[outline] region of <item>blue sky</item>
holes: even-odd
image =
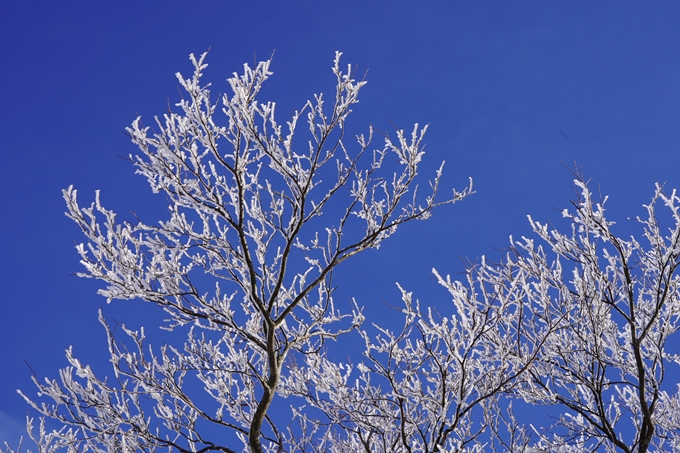
[[[370,252],[343,267],[336,280],[343,294],[376,311],[385,309],[381,302],[398,303],[397,280],[425,303],[445,304],[447,295],[431,278],[431,267],[452,275],[464,269],[460,258],[474,259],[484,253],[497,258],[511,235],[530,234],[526,214],[539,220],[556,219],[573,195],[570,173],[564,168],[576,162],[610,199],[608,206],[622,233],[636,232],[628,218],[642,213],[641,205],[651,198],[656,180],[680,189],[680,6],[677,2],[401,1],[171,1],[62,2],[5,0],[0,6],[0,84],[3,88],[3,107],[0,112],[1,193],[0,260],[2,287],[0,325],[0,435],[14,442],[28,409],[15,391],[18,387],[33,394],[27,361],[38,376],[55,377],[65,362],[63,351],[72,344],[77,355],[101,371],[107,370],[105,337],[95,313],[106,301],[95,294],[98,284],[69,275],[80,270],[74,244],[83,241],[75,225],[65,217],[61,189],[73,184],[85,202],[100,188],[104,204],[120,213],[136,212],[148,222],[165,218],[164,199],[152,195],[145,182],[122,157],[136,151],[122,131],[139,114],[149,121],[179,98],[175,71],[190,72],[189,54],[210,50],[207,75],[218,93],[227,89],[224,79],[247,62],[275,55],[265,97],[278,102],[279,121],[314,93],[333,90],[331,66],[335,50],[342,50],[344,63],[353,63],[368,81],[349,124],[352,133],[364,133],[369,123],[383,131],[430,123],[422,176],[430,175],[446,159],[444,187],[463,188],[471,175],[477,194],[455,206],[442,208],[430,221],[407,225],[377,252]],[[127,302],[104,307],[106,316],[134,325],[154,325],[157,313],[149,307]]]

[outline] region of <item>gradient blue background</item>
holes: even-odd
[[[104,332],[96,320],[96,310],[106,302],[95,294],[98,284],[68,275],[80,270],[74,244],[83,240],[75,225],[65,217],[60,190],[74,183],[84,204],[101,188],[104,205],[122,214],[137,211],[148,223],[165,217],[164,197],[155,197],[123,156],[137,151],[121,131],[139,114],[148,123],[179,98],[175,72],[190,73],[189,54],[210,50],[208,75],[217,93],[227,90],[225,78],[248,62],[274,54],[273,76],[262,97],[279,102],[279,121],[313,94],[333,90],[331,66],[335,49],[344,51],[343,62],[355,64],[368,81],[349,124],[350,133],[365,133],[368,124],[389,132],[392,123],[409,130],[414,122],[430,124],[422,176],[430,175],[446,159],[444,186],[462,188],[472,175],[477,194],[456,206],[443,208],[429,221],[407,225],[377,252],[369,252],[341,268],[336,280],[343,298],[355,296],[371,315],[394,316],[381,302],[398,304],[397,280],[425,303],[446,307],[447,295],[431,278],[431,267],[452,275],[465,269],[460,258],[473,260],[482,254],[498,258],[510,235],[530,234],[526,214],[540,220],[556,219],[573,195],[570,173],[564,168],[576,161],[609,198],[610,215],[623,235],[637,231],[626,218],[643,213],[641,205],[651,198],[655,180],[680,189],[680,7],[677,2],[589,1],[265,1],[120,1],[113,2],[4,0],[0,7],[0,41],[2,105],[0,112],[0,308],[0,441],[17,442],[28,408],[14,391],[19,388],[34,395],[27,361],[39,377],[54,377],[66,363],[63,351],[72,344],[77,355],[103,373],[108,369]],[[159,315],[153,308],[131,302],[105,306],[105,315],[133,326],[154,324]]]

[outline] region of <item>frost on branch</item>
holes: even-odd
[[[124,329],[126,340],[116,339],[104,320],[116,381],[102,379],[68,352],[69,365],[57,380],[36,381],[42,404],[25,397],[42,415],[62,422],[65,428],[38,436],[42,452],[65,448],[69,451],[241,451],[282,451],[286,437],[268,411],[288,371],[291,355],[314,356],[327,340],[358,328],[364,319],[360,308],[340,311],[333,299],[332,271],[344,260],[367,249],[376,248],[404,222],[428,218],[435,207],[460,200],[471,193],[471,186],[444,199],[437,199],[441,168],[430,183],[431,193],[420,199],[415,181],[423,154],[422,139],[427,128],[414,127],[410,136],[398,130],[396,142],[385,136],[383,147],[373,148],[373,130],[347,142],[344,124],[365,82],[353,80],[351,67],[342,70],[338,52],[332,69],[336,82],[335,94],[329,101],[317,94],[283,125],[275,121],[275,103],[257,100],[263,84],[272,74],[267,60],[228,79],[231,93],[215,101],[210,98],[210,85],[201,83],[206,58],[190,56],[195,70],[191,77],[176,76],[186,93],[173,112],[156,119],[155,128],[144,126],[138,117],[127,131],[142,153],[131,158],[154,192],[163,193],[169,202],[169,218],[156,224],[117,222],[115,213],[103,207],[98,191],[90,207],[80,207],[74,187],[64,190],[69,215],[86,235],[87,242],[76,247],[85,270],[78,275],[106,283],[100,293],[108,299],[138,299],[159,305],[168,313],[168,331],[184,326],[188,334],[183,347],[166,346],[156,349],[146,346],[144,332]],[[213,403],[205,407],[200,404],[188,382],[198,380]],[[229,441],[207,435],[200,427],[209,426],[232,433]],[[396,171],[386,169],[385,157],[394,156]]]
[[[324,354],[307,356],[304,366],[294,366],[289,375],[283,379],[285,391],[306,398],[307,406],[297,414],[304,436],[291,436],[291,442],[300,450],[341,452],[362,451],[377,453],[400,452],[436,453],[441,452],[459,452],[478,453],[495,450],[492,439],[504,420],[499,418],[501,397],[510,393],[535,357],[542,343],[552,332],[550,327],[530,325],[531,315],[523,310],[522,289],[506,287],[501,280],[505,277],[483,261],[478,268],[470,269],[465,284],[434,273],[439,282],[451,294],[453,305],[449,318],[430,308],[423,310],[401,286],[404,320],[403,328],[395,332],[374,325],[375,336],[363,329],[359,330],[365,342],[364,361],[357,365],[355,374],[352,365],[332,363]],[[525,446],[528,440],[526,434],[503,438],[509,448]],[[529,332],[533,334],[534,343],[517,344],[517,338]],[[507,425],[517,433],[522,429],[514,420]],[[491,279],[500,284],[494,288]]]

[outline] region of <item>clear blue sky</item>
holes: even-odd
[[[83,241],[76,226],[64,216],[60,190],[73,183],[86,203],[99,188],[105,205],[121,213],[136,212],[148,222],[165,218],[164,198],[152,196],[145,182],[122,157],[136,151],[122,131],[138,114],[149,120],[179,98],[175,71],[190,72],[189,54],[210,50],[208,76],[217,92],[226,90],[225,77],[256,57],[263,59],[275,52],[272,78],[264,95],[279,103],[279,121],[314,93],[334,88],[330,68],[335,50],[344,51],[344,63],[354,63],[369,82],[349,126],[353,134],[365,132],[369,122],[380,130],[430,123],[423,177],[446,159],[445,186],[462,188],[472,175],[477,194],[458,205],[440,210],[429,221],[408,225],[377,252],[370,252],[342,269],[337,280],[343,294],[376,311],[398,301],[397,280],[424,302],[445,306],[448,297],[429,276],[432,266],[452,275],[464,269],[459,257],[473,259],[484,253],[496,258],[510,235],[530,234],[526,214],[540,220],[557,219],[572,195],[571,176],[563,166],[577,162],[610,199],[609,207],[622,232],[635,231],[625,217],[640,214],[657,181],[680,189],[680,4],[676,2],[590,1],[278,1],[120,1],[113,2],[5,0],[0,6],[0,48],[3,107],[0,111],[0,211],[1,303],[0,326],[0,440],[15,441],[28,409],[14,389],[33,392],[27,361],[39,376],[55,377],[65,362],[63,351],[72,344],[77,355],[100,371],[107,369],[104,331],[96,320],[96,310],[106,302],[94,293],[100,285],[68,275],[80,270],[73,243]],[[155,311],[138,304],[113,303],[104,314],[134,326],[157,317]]]

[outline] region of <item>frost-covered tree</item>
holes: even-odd
[[[90,207],[79,206],[74,188],[63,191],[69,213],[88,239],[78,247],[85,276],[106,283],[100,293],[108,298],[152,302],[167,312],[168,343],[149,346],[143,329],[111,328],[101,312],[113,374],[103,378],[67,350],[69,364],[56,380],[34,378],[39,396],[23,396],[42,417],[37,428],[29,418],[29,429],[41,452],[279,452],[370,453],[656,451],[680,450],[680,393],[673,386],[680,357],[669,343],[680,322],[680,197],[658,188],[643,220],[644,241],[617,237],[601,203],[594,202],[585,181],[577,178],[581,198],[564,215],[573,227],[568,234],[529,219],[537,239],[513,240],[504,261],[495,264],[484,258],[468,269],[462,282],[433,271],[453,303],[437,311],[401,287],[403,324],[397,329],[366,321],[359,304],[335,302],[333,272],[340,263],[360,252],[377,248],[405,222],[428,218],[436,206],[457,202],[471,193],[471,186],[439,201],[436,197],[442,172],[439,168],[424,199],[416,193],[424,130],[416,125],[409,137],[401,131],[375,150],[372,132],[345,143],[345,122],[364,82],[353,80],[351,68],[341,71],[337,53],[333,70],[338,85],[330,107],[319,94],[281,127],[274,119],[275,104],[255,100],[269,72],[269,60],[228,79],[232,93],[213,102],[208,86],[200,83],[205,55],[195,60],[192,78],[177,77],[187,94],[176,111],[156,120],[156,132],[136,120],[128,132],[143,153],[131,159],[155,192],[163,193],[169,203],[169,218],[156,224],[117,222],[115,214],[102,206],[98,192]],[[557,408],[555,424],[544,427],[513,412],[513,404]],[[352,335],[364,342],[363,354],[336,361],[327,341]],[[670,228],[662,228],[655,206],[664,204]],[[298,132],[298,119],[308,127]]]
[[[365,250],[376,249],[406,221],[427,219],[436,206],[456,202],[471,193],[471,186],[444,199],[436,199],[443,163],[430,183],[429,195],[419,196],[415,180],[423,153],[422,140],[427,128],[414,127],[412,133],[396,132],[396,141],[385,135],[383,146],[373,147],[374,130],[346,142],[345,122],[365,82],[353,80],[351,66],[343,73],[337,52],[333,69],[337,84],[329,106],[322,95],[315,95],[282,126],[275,119],[275,103],[256,100],[262,86],[271,74],[269,60],[228,79],[231,93],[213,101],[208,85],[201,84],[205,55],[191,60],[196,70],[191,77],[176,76],[187,94],[174,111],[156,119],[155,131],[137,119],[127,131],[142,153],[132,159],[155,193],[163,193],[169,202],[169,219],[153,224],[117,222],[115,213],[103,206],[98,192],[91,207],[81,207],[72,186],[64,191],[69,217],[75,221],[88,240],[77,247],[85,271],[78,275],[106,283],[100,293],[108,299],[134,299],[159,305],[169,316],[165,329],[187,334],[183,345],[168,344],[153,348],[146,345],[144,330],[122,329],[124,339],[118,338],[99,313],[107,334],[114,380],[98,376],[68,349],[69,367],[62,370],[58,380],[35,381],[43,401],[25,398],[43,416],[61,423],[65,428],[49,432],[42,423],[34,437],[41,451],[203,451],[291,451],[291,435],[281,413],[269,413],[277,395],[289,396],[294,361],[318,355],[327,341],[358,328],[364,319],[358,305],[339,307],[333,298],[333,271],[340,263]],[[306,131],[299,132],[299,123],[306,123]],[[307,133],[306,141],[293,139]]]
[[[512,241],[511,251],[502,265],[484,267],[480,274],[485,285],[501,285],[507,291],[516,291],[525,301],[525,316],[531,317],[529,324],[558,326],[539,347],[538,354],[513,390],[514,396],[532,405],[556,406],[560,409],[554,425],[533,428],[534,440],[530,451],[578,452],[595,451],[617,452],[680,451],[680,375],[677,332],[680,326],[680,199],[674,190],[668,195],[658,185],[644,217],[636,219],[643,228],[643,240],[625,239],[615,234],[614,222],[605,218],[605,198],[600,202],[595,201],[583,178],[575,180],[581,194],[571,210],[564,210],[563,215],[571,224],[571,231],[565,234],[554,228],[528,218],[539,240],[524,237],[518,241]],[[526,331],[518,341],[529,344],[533,341],[532,332]]]

